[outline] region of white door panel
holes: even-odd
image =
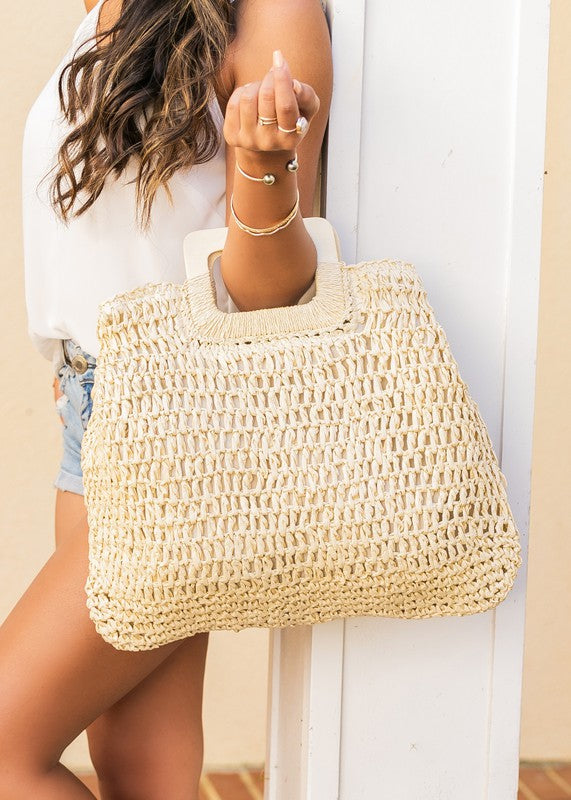
[[[468,3],[449,0],[330,0],[327,6],[333,41],[335,83],[326,154],[323,212],[340,234],[344,261],[389,257],[412,260],[421,276],[437,318],[444,327],[462,375],[485,420],[508,485],[508,495],[521,535],[524,562],[509,596],[494,610],[474,616],[417,620],[359,617],[299,629],[272,630],[265,800],[515,800],[517,792],[520,710],[540,255],[549,18],[549,0]]]

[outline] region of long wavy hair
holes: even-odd
[[[131,157],[137,158],[136,191],[136,203],[140,227],[148,228],[152,203],[159,187],[163,186],[172,205],[168,181],[176,170],[211,160],[221,144],[219,131],[209,112],[213,79],[221,67],[227,47],[235,34],[235,11],[231,0],[123,0],[120,14],[114,25],[93,35],[76,49],[70,62],[64,66],[58,80],[59,101],[66,120],[74,126],[66,135],[57,153],[54,177],[49,189],[50,201],[66,225],[72,216],[81,215],[95,202],[109,175],[120,176]]]

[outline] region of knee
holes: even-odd
[[[128,797],[137,798],[141,796],[136,790],[141,779],[141,772],[145,767],[142,753],[136,752],[129,742],[114,742],[109,738],[103,740],[90,737],[89,742],[89,751],[92,763],[97,776],[103,800],[121,800]]]

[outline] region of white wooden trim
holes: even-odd
[[[518,4],[519,44],[514,65],[517,87],[515,96],[511,198],[512,219],[510,232],[505,344],[504,394],[500,462],[507,479],[510,503],[521,535],[523,562],[510,595],[495,611],[491,675],[487,800],[503,800],[517,797],[519,762],[520,714],[521,701],[528,552],[528,538],[531,496],[531,473],[540,272],[544,167],[550,12],[550,0],[521,0]]]
[[[366,0],[328,0],[327,11],[333,43],[333,60],[334,82],[325,153],[323,204],[322,212],[334,226],[341,240],[343,260],[352,264],[357,258],[360,156],[361,152],[360,146],[362,119],[362,96]]]

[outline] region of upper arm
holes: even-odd
[[[275,49],[280,49],[289,65],[292,76],[313,87],[320,100],[320,107],[307,132],[297,149],[299,165],[297,176],[300,195],[300,208],[302,216],[311,216],[320,154],[330,108],[333,78],[330,36],[326,18],[320,0],[238,0],[236,34],[231,47],[231,71],[233,78],[233,88],[252,81],[260,81],[272,65],[272,54]],[[229,199],[232,191],[235,165],[234,148],[226,144],[227,209],[226,225],[229,219]]]

